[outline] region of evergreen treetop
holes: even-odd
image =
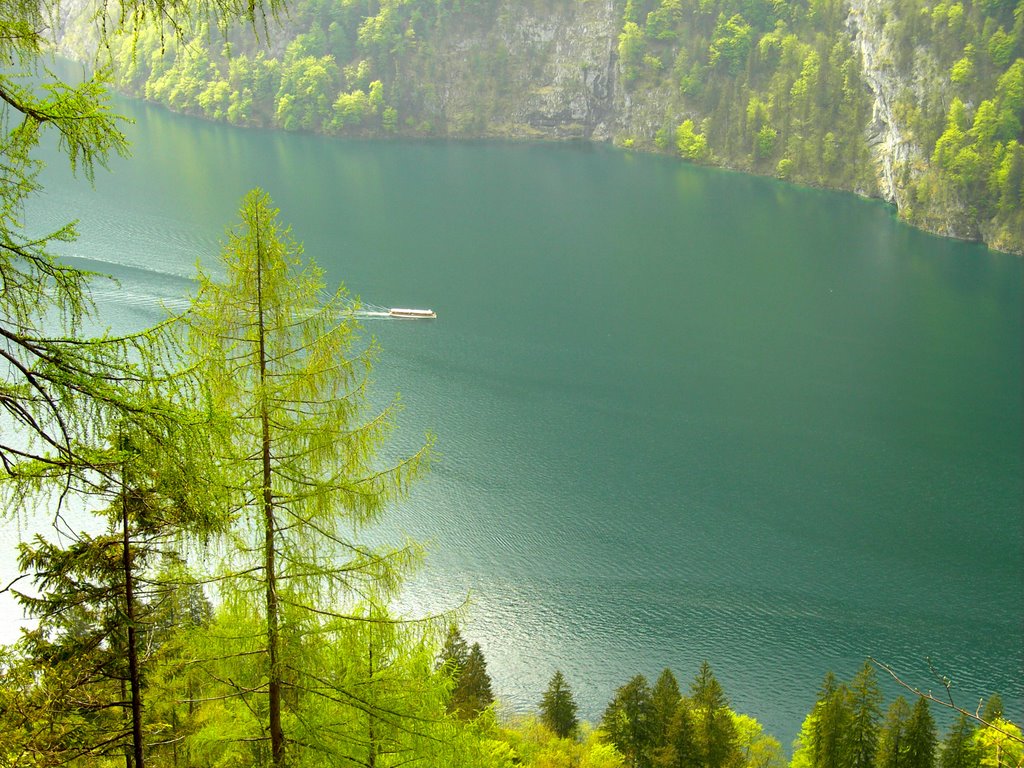
[[[559,738],[566,738],[574,734],[578,726],[577,711],[577,705],[573,698],[571,691],[561,671],[556,671],[552,677],[540,703],[541,721],[550,728]]]

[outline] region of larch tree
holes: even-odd
[[[202,426],[186,403],[198,393],[175,399],[191,379],[178,368],[179,353],[168,323],[124,337],[90,330],[98,321],[90,296],[92,282],[102,277],[62,262],[59,252],[77,237],[75,221],[43,228],[25,215],[28,201],[42,190],[39,146],[48,136],[73,171],[90,182],[111,157],[128,154],[122,119],[110,109],[106,69],[100,65],[80,82],[66,82],[45,66],[45,56],[52,48],[52,32],[61,22],[61,4],[55,0],[7,3],[0,14],[0,237],[0,504],[6,514],[24,515],[43,510],[68,534],[62,515],[66,500],[91,494],[98,484],[123,479],[124,461],[112,461],[107,439],[119,430],[145,422],[156,432]],[[134,549],[146,546],[152,532],[140,525],[134,498],[121,506],[121,530],[98,536],[71,536],[71,542],[58,546],[41,538],[23,550],[21,579],[36,576],[45,602],[30,605],[53,632],[51,637],[35,636],[35,649],[16,664],[27,684],[14,694],[46,701],[52,724],[61,702],[75,708],[78,694],[89,688],[88,706],[96,705],[94,682],[112,668],[96,657],[73,654],[76,633],[105,638],[94,650],[100,654],[121,631],[129,681],[140,666],[131,636],[138,628],[133,612]],[[154,22],[167,36],[175,36],[198,16],[255,21],[277,7],[275,0],[119,0],[99,3],[93,20],[101,42],[127,29]],[[49,743],[54,751],[92,749],[110,735],[97,733],[97,743],[71,737]],[[39,668],[46,659],[79,664],[80,670],[63,675]],[[133,760],[141,764],[140,712],[133,712]],[[112,710],[141,702],[141,686],[136,679],[131,696],[121,695]],[[51,698],[42,687],[51,682],[60,682],[60,692]],[[32,754],[41,762],[56,754],[48,748]],[[91,725],[82,719],[65,734]],[[30,729],[30,737],[43,735],[41,729]]]
[[[215,410],[231,415],[220,461],[229,477],[237,533],[228,551],[223,594],[237,621],[248,621],[249,634],[238,634],[237,651],[245,660],[262,659],[257,671],[250,669],[250,684],[227,683],[246,711],[258,720],[256,742],[265,738],[274,767],[299,762],[288,750],[331,751],[305,716],[317,704],[346,698],[339,684],[315,674],[316,664],[305,662],[310,648],[331,644],[355,622],[376,622],[358,606],[371,594],[375,600],[393,597],[417,554],[412,546],[379,552],[356,541],[357,531],[378,519],[387,503],[403,495],[426,463],[428,446],[397,460],[384,462],[376,456],[393,427],[395,405],[372,410],[367,403],[368,377],[377,352],[374,345],[360,343],[352,305],[343,289],[327,294],[321,269],[302,258],[302,248],[281,224],[267,194],[257,188],[243,198],[239,224],[230,231],[220,257],[227,278],[219,282],[203,272],[189,318],[189,348],[204,374]]]
[[[0,17],[0,141],[0,472],[10,480],[24,476],[24,463],[44,464],[51,473],[71,477],[88,465],[87,447],[120,417],[161,412],[137,385],[161,375],[152,350],[156,330],[131,337],[87,336],[85,321],[91,317],[90,282],[97,276],[62,262],[57,251],[77,237],[76,222],[70,221],[45,232],[25,219],[26,201],[41,191],[39,147],[44,136],[51,136],[72,170],[91,182],[97,167],[103,167],[111,157],[128,153],[128,144],[122,128],[126,121],[111,110],[107,88],[109,72],[101,65],[79,83],[66,82],[44,65],[44,57],[52,48],[52,32],[61,24],[59,1],[6,3]],[[152,23],[167,37],[180,37],[194,19],[244,20],[259,30],[258,21],[278,11],[279,0],[117,0],[99,3],[93,19],[99,40]]]
[[[561,671],[556,671],[552,677],[540,703],[541,721],[547,726],[560,738],[567,738],[574,734],[578,726],[577,712],[578,708],[565,678]]]

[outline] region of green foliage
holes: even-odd
[[[873,665],[866,660],[861,669],[853,679],[849,687],[850,722],[848,735],[849,759],[850,768],[873,768],[877,752],[883,696],[879,688]]]
[[[624,759],[613,746],[605,742],[601,732],[592,730],[587,724],[583,723],[577,738],[561,738],[534,716],[516,718],[505,726],[499,737],[508,745],[511,758],[515,764],[530,768],[625,768]]]
[[[733,763],[738,757],[739,747],[738,735],[732,713],[723,689],[713,673],[708,662],[704,660],[691,686],[691,699],[697,727],[696,731],[698,748],[702,757],[702,764],[707,768],[725,768]]]
[[[666,668],[659,676],[652,691],[652,725],[654,733],[653,744],[655,750],[663,748],[668,744],[671,722],[682,699],[678,683],[674,675],[670,669]]]
[[[942,768],[979,768],[981,756],[980,751],[974,739],[975,727],[965,714],[961,716],[952,724],[942,744],[939,761]]]
[[[652,693],[647,679],[642,675],[637,675],[618,690],[602,716],[601,729],[606,735],[608,740],[626,759],[627,763],[635,768],[643,768],[650,765],[650,756],[649,751],[654,737]]]
[[[675,135],[676,139],[676,147],[683,158],[693,161],[701,161],[708,158],[708,147],[705,135],[696,131],[692,120],[687,119],[677,127]]]
[[[579,723],[576,716],[577,707],[567,683],[564,677],[560,671],[556,671],[552,677],[547,689],[543,695],[540,706],[541,721],[560,738],[568,738],[576,732]]]
[[[637,0],[622,7],[622,25],[612,40],[614,71],[590,60],[548,82],[557,46],[508,32],[517,15],[504,12],[495,0],[465,3],[454,0],[381,0],[368,4],[295,0],[273,57],[261,51],[256,29],[226,28],[227,46],[211,24],[197,22],[184,28],[187,45],[167,44],[144,25],[111,42],[111,60],[120,83],[130,91],[212,119],[346,135],[551,135],[547,120],[534,121],[532,103],[538,94],[588,103],[582,122],[572,109],[559,114],[554,131],[586,136],[606,111],[629,103],[628,124],[622,132],[636,147],[675,151],[687,159],[767,173],[802,183],[877,194],[881,170],[868,145],[874,87],[864,81],[850,17],[837,0],[791,3],[762,0]],[[910,222],[1022,248],[1017,219],[1000,208],[1002,194],[993,177],[1010,141],[1021,143],[1020,112],[1001,104],[995,87],[1024,55],[1024,14],[1009,0],[971,3],[900,0],[855,22],[857,26],[877,24],[893,60],[875,62],[909,85],[890,107],[909,152],[884,176]],[[995,105],[997,145],[987,146],[981,125],[979,139],[948,136],[945,145],[960,144],[942,167],[931,164],[953,98],[968,106],[970,121],[986,101]],[[524,10],[574,21],[586,6],[540,4]],[[673,133],[688,118],[694,125],[680,148]],[[561,123],[572,112],[572,127]]]
[[[853,713],[851,708],[849,691],[845,685],[838,682],[830,671],[823,682],[814,711],[814,716],[811,734],[811,765],[815,768],[844,768],[850,761],[851,754],[848,749],[848,739],[853,735],[852,728]]]
[[[735,14],[726,20],[724,15],[720,15],[714,31],[711,45],[709,51],[709,66],[713,68],[718,67],[723,68],[731,75],[736,76],[746,64],[752,45],[753,39],[752,28],[740,14]]]
[[[911,710],[905,699],[900,695],[894,700],[889,709],[880,736],[877,763],[878,768],[899,768],[903,765],[907,749],[907,733]]]
[[[980,764],[985,768],[1008,768],[1021,765],[1024,760],[1024,738],[1020,727],[1002,717],[1000,704],[1000,715],[991,719],[983,718],[991,725],[977,729],[974,735],[975,747],[980,755]]]
[[[906,755],[902,764],[907,768],[935,768],[937,738],[934,721],[930,712],[928,700],[920,697],[915,703],[907,727]]]
[[[494,701],[490,678],[486,670],[486,662],[479,642],[469,647],[455,624],[450,624],[448,629],[444,644],[438,657],[436,666],[451,682],[451,690],[447,700],[447,711],[466,721],[471,721],[480,717]]]
[[[486,669],[486,662],[479,643],[473,643],[456,680],[449,703],[449,710],[465,720],[477,719],[494,701],[490,678]]]
[[[383,632],[389,623],[386,608],[418,554],[415,547],[378,552],[355,541],[355,531],[376,520],[387,502],[403,494],[424,465],[427,448],[386,467],[373,459],[391,427],[393,406],[374,413],[366,405],[366,382],[376,350],[359,344],[351,307],[343,290],[325,294],[320,268],[301,259],[301,247],[280,224],[266,194],[256,189],[243,199],[240,224],[231,230],[222,254],[224,283],[200,273],[200,289],[189,316],[190,348],[210,392],[215,410],[231,415],[219,463],[226,471],[232,514],[238,518],[221,578],[229,619],[259,631],[225,633],[234,638],[215,658],[247,659],[232,678],[211,671],[214,680],[248,680],[228,687],[245,707],[234,713],[240,728],[213,746],[234,751],[231,742],[255,733],[269,733],[272,763],[285,764],[287,744],[297,752],[336,754],[349,746],[317,719],[328,702],[340,702],[368,717],[363,742],[373,749],[385,707],[350,695],[357,684],[338,672],[343,660],[320,656],[322,647],[360,641],[359,630]],[[363,676],[374,678],[373,659],[391,650],[387,643],[376,651],[372,636]]]
[[[668,722],[661,744],[655,750],[652,756],[652,764],[658,768],[697,768],[702,765],[697,730],[690,702],[680,697]]]
[[[618,51],[620,64],[625,82],[628,83],[636,79],[645,54],[644,36],[637,24],[633,22],[627,22],[620,35],[618,43]]]

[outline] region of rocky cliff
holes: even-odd
[[[413,135],[591,140],[678,154],[685,158],[885,198],[910,222],[945,235],[984,240],[1005,250],[1024,251],[1024,0],[990,0],[976,5],[926,0],[464,0],[327,0],[295,0],[279,28],[269,27],[270,49],[249,28],[236,28],[223,37],[199,25],[192,38],[158,53],[159,36],[146,29],[115,44],[110,53],[123,89],[180,110],[235,123],[350,135]],[[63,39],[80,54],[89,43],[73,20]]]

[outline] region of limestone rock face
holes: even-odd
[[[441,94],[429,104],[430,116],[450,135],[491,135],[561,139],[608,139],[612,134],[615,121],[614,100],[616,89],[616,39],[621,20],[612,0],[588,0],[542,7],[513,2],[504,3],[495,16],[473,28],[457,27],[458,35],[437,46],[442,52],[440,65],[426,66],[435,80],[432,90]]]
[[[444,14],[413,30],[411,23],[366,81],[344,75],[342,89],[366,88],[371,79],[384,80],[385,102],[392,114],[390,132],[457,138],[477,137],[609,141],[648,150],[674,151],[674,129],[688,119],[701,131],[715,108],[714,139],[723,139],[705,159],[715,164],[791,178],[770,148],[760,157],[746,134],[741,143],[732,135],[744,131],[746,103],[741,100],[709,106],[687,95],[695,77],[710,77],[695,64],[708,46],[706,37],[647,40],[652,56],[644,56],[645,75],[637,78],[635,62],[628,75],[618,57],[626,0],[467,0],[467,4],[446,4]],[[847,0],[832,23],[836,49],[860,65],[850,92],[858,95],[853,130],[846,131],[843,164],[852,171],[836,182],[826,168],[794,179],[884,198],[909,222],[944,235],[984,241],[1019,251],[1021,239],[1011,224],[989,222],[951,186],[934,183],[930,155],[942,120],[954,95],[948,61],[940,62],[926,30],[918,37],[907,33],[899,0]],[[97,48],[88,26],[65,20],[88,17],[94,0],[69,0],[61,5],[62,19],[56,30],[60,48],[74,57],[89,61]],[[281,72],[290,42],[308,34],[310,21],[284,18],[281,28],[271,32],[268,57]],[[280,124],[274,87],[264,100],[270,102],[258,117],[241,123],[269,127]],[[361,69],[371,54],[350,42],[347,60],[337,60],[338,69]],[[797,151],[806,169],[826,155],[824,141]],[[801,127],[776,126],[780,143],[804,140]],[[343,132],[328,113],[304,129]],[[382,119],[373,127],[362,126],[363,136],[381,132]],[[322,40],[332,36],[333,25],[318,30]],[[135,84],[133,93],[150,97],[150,91]],[[324,94],[324,103],[333,105],[337,92]],[[324,48],[315,54],[335,56],[334,49]],[[863,130],[859,147],[849,140]],[[198,45],[214,47],[205,37]],[[927,112],[928,121],[912,117]],[[202,113],[194,104],[185,111]]]
[[[863,77],[873,97],[871,124],[867,127],[869,142],[878,173],[878,188],[883,199],[900,206],[901,186],[898,176],[912,166],[912,160],[921,154],[908,137],[904,136],[894,113],[894,106],[900,90],[911,87],[911,82],[896,69],[892,52],[884,32],[884,18],[878,3],[867,0],[850,0],[850,10],[847,25],[861,58]]]

